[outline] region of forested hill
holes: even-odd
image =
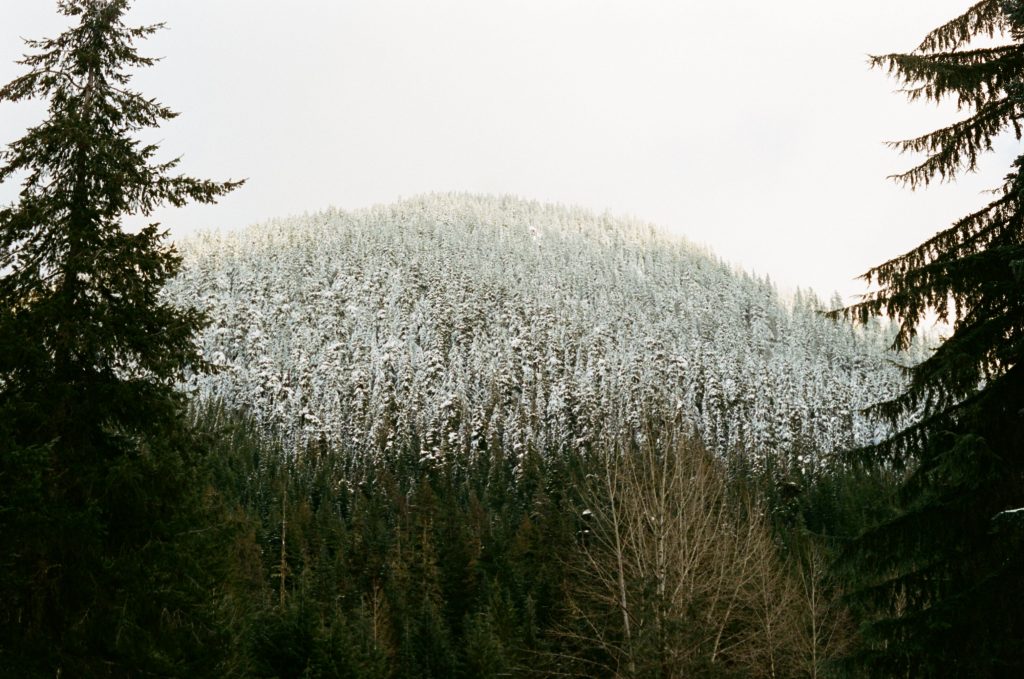
[[[881,432],[857,412],[896,391],[902,378],[885,349],[888,332],[882,325],[858,330],[820,317],[821,302],[806,294],[783,300],[771,284],[738,271],[697,247],[641,223],[506,197],[428,195],[356,212],[332,211],[262,224],[236,233],[205,234],[180,243],[186,267],[167,292],[175,300],[207,309],[213,321],[200,337],[206,357],[224,370],[191,378],[188,387],[202,396],[253,409],[257,420],[292,441],[320,440],[344,450],[383,454],[393,450],[416,450],[430,459],[497,446],[518,453],[584,449],[643,413],[693,421],[709,447],[757,456],[828,451],[877,438]]]

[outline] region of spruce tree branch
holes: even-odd
[[[984,35],[991,37],[1008,29],[1002,9],[1002,0],[982,0],[969,8],[965,13],[930,32],[915,51],[924,54],[949,50],[955,50],[971,42],[975,36]]]

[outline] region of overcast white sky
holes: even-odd
[[[852,3],[790,0],[388,0],[137,0],[130,18],[138,24],[164,20],[169,26],[141,48],[165,61],[137,76],[136,87],[183,113],[158,132],[167,156],[182,154],[185,171],[214,179],[248,177],[248,184],[216,205],[161,211],[157,216],[177,237],[205,227],[228,228],[333,206],[350,210],[434,190],[505,193],[635,216],[709,246],[720,256],[781,283],[850,295],[864,290],[853,278],[870,266],[909,248],[987,199],[979,193],[998,184],[1019,148],[1010,140],[987,159],[978,175],[912,194],[884,178],[911,165],[881,142],[922,133],[956,117],[955,110],[907,104],[883,72],[867,70],[866,54],[911,50],[928,30],[965,10],[968,0],[862,0]],[[13,63],[25,51],[19,37],[53,36],[65,23],[51,0],[0,0],[0,81],[7,82],[24,70]],[[1,105],[0,144],[9,142],[42,116],[42,107]],[[17,186],[0,186],[0,203],[14,199]]]

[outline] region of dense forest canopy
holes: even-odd
[[[157,224],[126,230],[125,219],[193,201],[212,202],[240,184],[188,178],[136,136],[177,114],[131,88],[131,72],[154,64],[134,46],[160,26],[127,27],[128,0],[61,0],[57,7],[75,23],[55,38],[27,42],[26,73],[0,89],[0,102],[44,99],[48,116],[0,153],[0,181],[20,181],[18,200],[0,208],[0,596],[0,670],[18,677],[592,677],[1019,676],[1024,669],[1024,452],[1022,155],[988,205],[865,275],[876,287],[857,304],[832,313],[861,323],[839,324],[812,293],[781,297],[775,288],[645,224],[507,197],[429,195],[352,213],[335,210],[184,241],[180,256]],[[967,118],[895,146],[926,157],[899,178],[914,189],[970,170],[1006,129],[1022,136],[1024,5],[1020,0],[984,0],[928,35],[917,51],[871,58],[902,80],[911,99],[956,99]],[[932,311],[953,327],[943,343],[919,337],[920,320]],[[972,47],[981,34],[997,40],[995,46]]]
[[[418,441],[425,458],[475,452],[486,446],[553,452],[586,448],[621,426],[635,426],[639,412],[657,412],[694,421],[710,449],[756,457],[804,453],[808,464],[828,464],[827,452],[878,440],[886,431],[860,414],[862,408],[901,389],[902,377],[885,348],[893,338],[886,323],[855,330],[819,317],[823,303],[810,293],[782,298],[770,282],[744,274],[684,241],[666,236],[649,225],[506,197],[431,195],[354,213],[334,211],[268,223],[237,233],[202,235],[181,243],[186,267],[169,289],[170,300],[202,306],[212,320],[201,339],[205,358],[224,369],[212,375],[195,374],[188,382],[198,395],[249,408],[260,422],[288,438],[380,453]]]

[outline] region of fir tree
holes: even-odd
[[[920,321],[930,312],[952,325],[953,334],[924,361],[910,370],[909,386],[899,396],[875,407],[899,432],[862,452],[861,459],[901,473],[898,510],[856,539],[848,550],[860,572],[855,597],[866,609],[865,639],[855,661],[879,676],[1024,676],[1024,587],[1020,524],[1009,511],[1024,506],[1024,227],[1021,210],[1024,193],[1021,154],[990,204],[964,217],[914,249],[867,272],[864,278],[878,287],[859,303],[837,313],[865,322],[877,315],[888,315],[900,324],[894,348],[907,351]],[[912,189],[972,171],[1000,134],[1010,129],[1020,140],[1024,106],[1024,4],[1018,0],[982,0],[959,17],[932,31],[914,52],[873,57],[871,65],[884,68],[901,80],[910,100],[952,100],[971,113],[951,125],[893,145],[900,151],[924,154],[924,161],[895,178]],[[999,39],[994,46],[973,48],[970,41],[980,35]]]
[[[178,160],[159,162],[156,146],[138,141],[137,133],[177,114],[130,88],[130,71],[154,64],[133,45],[161,26],[129,27],[123,23],[129,0],[62,0],[58,9],[78,22],[55,38],[27,42],[30,52],[20,63],[29,71],[0,89],[0,101],[43,99],[49,103],[49,116],[0,153],[0,181],[22,180],[18,201],[0,209],[0,562],[4,567],[0,621],[0,665],[20,676],[174,676],[211,667],[200,646],[215,639],[216,627],[204,602],[211,573],[203,542],[216,533],[203,530],[196,441],[182,418],[183,401],[173,387],[186,370],[203,368],[192,339],[204,320],[199,312],[170,305],[159,296],[164,283],[178,271],[180,259],[155,222],[134,233],[122,228],[125,216],[148,216],[161,204],[208,203],[239,185],[235,182],[217,183],[174,174]]]

